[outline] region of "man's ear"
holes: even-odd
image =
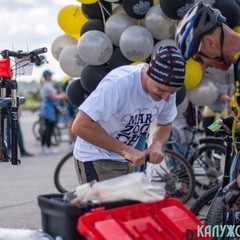
[[[204,41],[209,47],[214,48],[216,47],[216,43],[213,37],[209,35],[205,35],[203,38]]]

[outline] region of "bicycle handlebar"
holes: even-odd
[[[45,47],[41,48],[39,48],[34,50],[30,52],[24,52],[21,50],[14,51],[8,50],[4,50],[0,51],[0,55],[1,54],[3,58],[7,58],[12,57],[21,58],[27,56],[35,56],[39,54],[45,53],[47,52],[47,48]]]

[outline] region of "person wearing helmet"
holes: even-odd
[[[227,24],[227,20],[222,15],[220,11],[201,1],[193,6],[184,16],[180,23],[178,25],[176,30],[175,39],[180,52],[185,61],[192,57],[195,61],[199,62],[204,69],[208,67],[214,67],[218,69],[225,70],[229,68],[234,63],[235,80],[236,90],[235,98],[238,105],[238,111],[240,107],[240,35],[230,28]],[[231,182],[223,190],[224,196],[223,200],[225,205],[230,208],[232,208],[234,204],[240,196],[240,175],[238,174],[240,167],[240,162],[236,156],[232,165],[231,173]],[[233,117],[222,119],[222,123],[225,129],[231,131],[233,123]],[[237,123],[236,129],[240,132],[240,123]]]
[[[172,127],[172,122],[177,115],[177,111],[175,102],[176,98],[176,92],[180,89],[183,84],[185,76],[185,62],[180,55],[176,47],[166,47],[159,50],[149,64],[144,63],[136,65],[130,65],[122,66],[113,70],[104,77],[97,87],[85,101],[80,105],[78,113],[73,123],[72,130],[77,137],[73,152],[75,160],[76,170],[79,180],[81,184],[95,180],[99,181],[108,179],[134,172],[134,167],[143,165],[147,154],[149,157],[149,161],[154,164],[160,163],[164,157],[162,149],[166,141],[168,141]],[[145,151],[140,151],[135,148],[141,135],[147,133],[150,125],[154,121],[156,121],[152,144]]]
[[[219,10],[212,7],[208,4],[204,4],[201,0],[186,13],[178,25],[176,30],[175,37],[176,43],[182,56],[186,60],[192,57],[195,61],[199,62],[204,69],[208,67],[214,67],[223,70],[228,69],[232,64],[236,64],[239,57],[240,45],[240,36],[227,25],[227,19],[223,16]]]

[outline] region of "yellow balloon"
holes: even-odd
[[[100,0],[77,0],[77,1],[82,3],[85,4],[92,4],[97,2]]]
[[[80,30],[82,27],[88,20],[84,15],[80,6],[72,4],[73,5],[68,5],[64,7],[59,11],[58,16],[58,24],[62,30],[70,35],[71,34],[80,34]]]
[[[184,82],[186,89],[190,89],[193,88],[199,84],[201,80],[203,75],[203,71],[201,65],[197,62],[192,59],[189,59],[186,63],[186,69],[185,78]]]
[[[235,32],[240,34],[240,25],[234,29]]]

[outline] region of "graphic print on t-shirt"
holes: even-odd
[[[131,114],[124,115],[121,119],[122,124],[126,127],[116,134],[116,138],[125,144],[133,146],[135,142],[137,142],[139,138],[143,133],[147,133],[150,123],[155,119],[159,112],[159,108],[158,107],[154,107],[154,109],[143,108],[139,108],[137,109]]]

